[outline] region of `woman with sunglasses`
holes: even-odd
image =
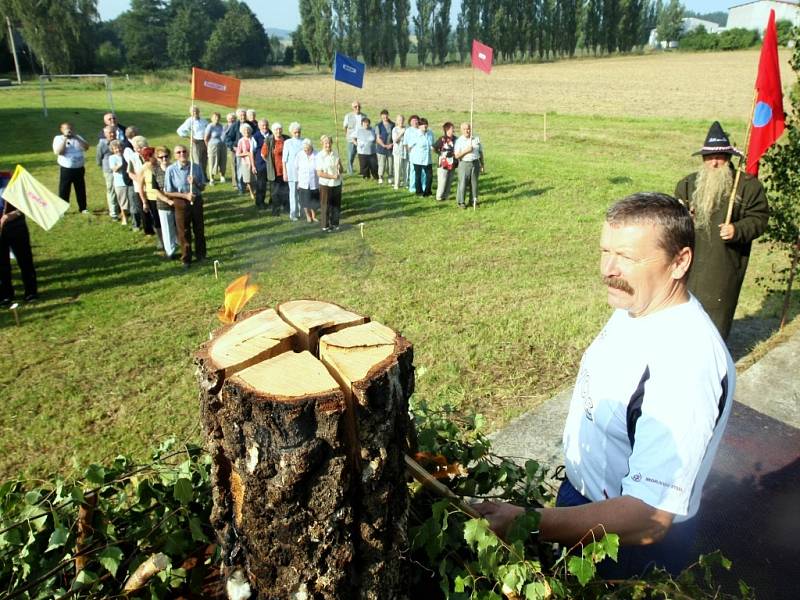
[[[163,146],[157,146],[155,150],[151,164],[152,176],[152,185],[156,192],[156,205],[165,256],[167,260],[178,258],[178,244],[173,201],[163,193],[166,169],[169,165],[170,150]]]

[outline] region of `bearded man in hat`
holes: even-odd
[[[686,203],[694,217],[696,234],[695,258],[688,280],[688,288],[699,300],[724,339],[728,337],[746,270],[753,240],[762,234],[767,227],[769,212],[765,190],[757,178],[743,172],[739,176],[730,223],[726,223],[728,206],[736,175],[731,159],[732,155],[743,156],[732,144],[718,122],[713,122],[702,149],[692,155],[701,155],[704,163],[698,171],[687,176],[676,185],[675,196]]]

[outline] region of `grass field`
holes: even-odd
[[[663,55],[500,67],[488,79],[478,73],[476,128],[486,147],[487,173],[481,180],[481,207],[476,211],[457,211],[453,201],[440,204],[353,178],[345,179],[343,230],[325,237],[315,228],[256,213],[247,197],[235,195],[229,186],[215,186],[206,195],[206,228],[210,257],[221,262],[219,281],[209,263],[186,272],[157,259],[152,241],[111,222],[106,215],[102,176],[90,150],[87,172],[91,216],[71,212],[49,234],[30,224],[42,299],[20,308],[20,328],[7,310],[0,313],[0,476],[34,476],[128,453],[139,456],[165,436],[199,440],[197,394],[191,355],[215,327],[225,285],[241,273],[252,272],[262,288],[250,306],[264,306],[295,298],[311,297],[335,301],[402,331],[415,345],[417,399],[486,413],[495,427],[572,382],[580,355],[610,313],[597,274],[599,228],[605,208],[615,199],[638,190],[672,191],[677,180],[699,164],[689,154],[699,147],[713,118],[720,118],[738,141],[743,139],[758,53]],[[87,82],[48,86],[49,118],[43,119],[36,86],[0,90],[0,167],[9,168],[20,162],[51,189],[57,189],[57,168],[50,147],[60,121],[71,120],[85,137],[95,140],[107,105],[104,91]],[[470,72],[462,68],[424,72],[371,74],[359,96],[367,113],[375,117],[380,108],[419,112],[435,123],[468,118]],[[310,138],[334,131],[330,77],[304,76],[245,82],[242,103],[273,121],[299,120]],[[153,145],[178,143],[175,131],[188,109],[188,85],[150,78],[146,81],[115,82],[114,102],[122,123],[137,125]],[[770,272],[776,257],[757,244],[741,299],[733,336],[740,357],[769,334],[780,302],[753,281]],[[706,89],[709,69],[724,68],[723,88]],[[339,87],[338,117],[347,111],[354,89]],[[542,109],[548,109],[548,140],[542,140]]]

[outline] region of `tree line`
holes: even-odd
[[[268,36],[261,22],[246,4],[238,0],[131,0],[130,8],[111,21],[100,21],[95,0],[0,0],[0,11],[10,18],[19,35],[22,67],[35,73],[111,72],[122,69],[140,71],[174,67],[203,66],[217,71],[249,67],[256,68],[284,59],[279,39]]]
[[[239,0],[131,0],[130,8],[112,21],[100,22],[95,0],[0,0],[0,7],[18,29],[29,71],[58,73],[129,70],[137,71],[196,65],[220,71],[276,64],[311,63],[318,67],[330,65],[335,50],[361,59],[370,66],[406,68],[410,56],[415,55],[419,66],[469,60],[473,38],[494,47],[496,60],[503,62],[546,60],[573,56],[578,50],[596,55],[637,50],[647,43],[650,30],[657,27],[660,39],[677,39],[684,10],[679,0],[461,0],[456,16],[452,14],[453,0],[299,0],[300,26],[291,34],[291,45],[284,47],[279,39],[268,36],[262,24],[245,3]]]
[[[497,59],[506,62],[550,59],[573,56],[579,49],[594,55],[618,52],[629,52],[646,45],[651,29],[658,27],[666,33],[679,32],[684,9],[679,0],[563,0],[461,0],[455,27],[451,22],[452,0],[415,0],[412,18],[411,0],[300,0],[301,23],[293,38],[293,44],[301,55],[317,66],[330,64],[334,50],[359,57],[368,65],[381,67],[406,66],[409,54],[416,54],[418,65],[443,64],[450,60],[466,61],[470,57],[472,40],[479,39],[495,49]]]

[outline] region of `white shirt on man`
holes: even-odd
[[[57,156],[57,163],[64,168],[79,168],[85,166],[85,152],[80,143],[87,143],[79,136],[67,137],[59,133],[53,140],[53,151]],[[57,153],[63,144],[65,151],[61,154]]]
[[[626,495],[638,498],[650,506],[675,514],[675,523],[696,515],[702,489],[720,442],[732,406],[735,383],[735,369],[729,353],[711,320],[694,296],[689,301],[642,317],[632,318],[625,310],[616,310],[606,325],[584,354],[572,398],[563,438],[567,476],[574,487],[589,500],[596,501]]]

